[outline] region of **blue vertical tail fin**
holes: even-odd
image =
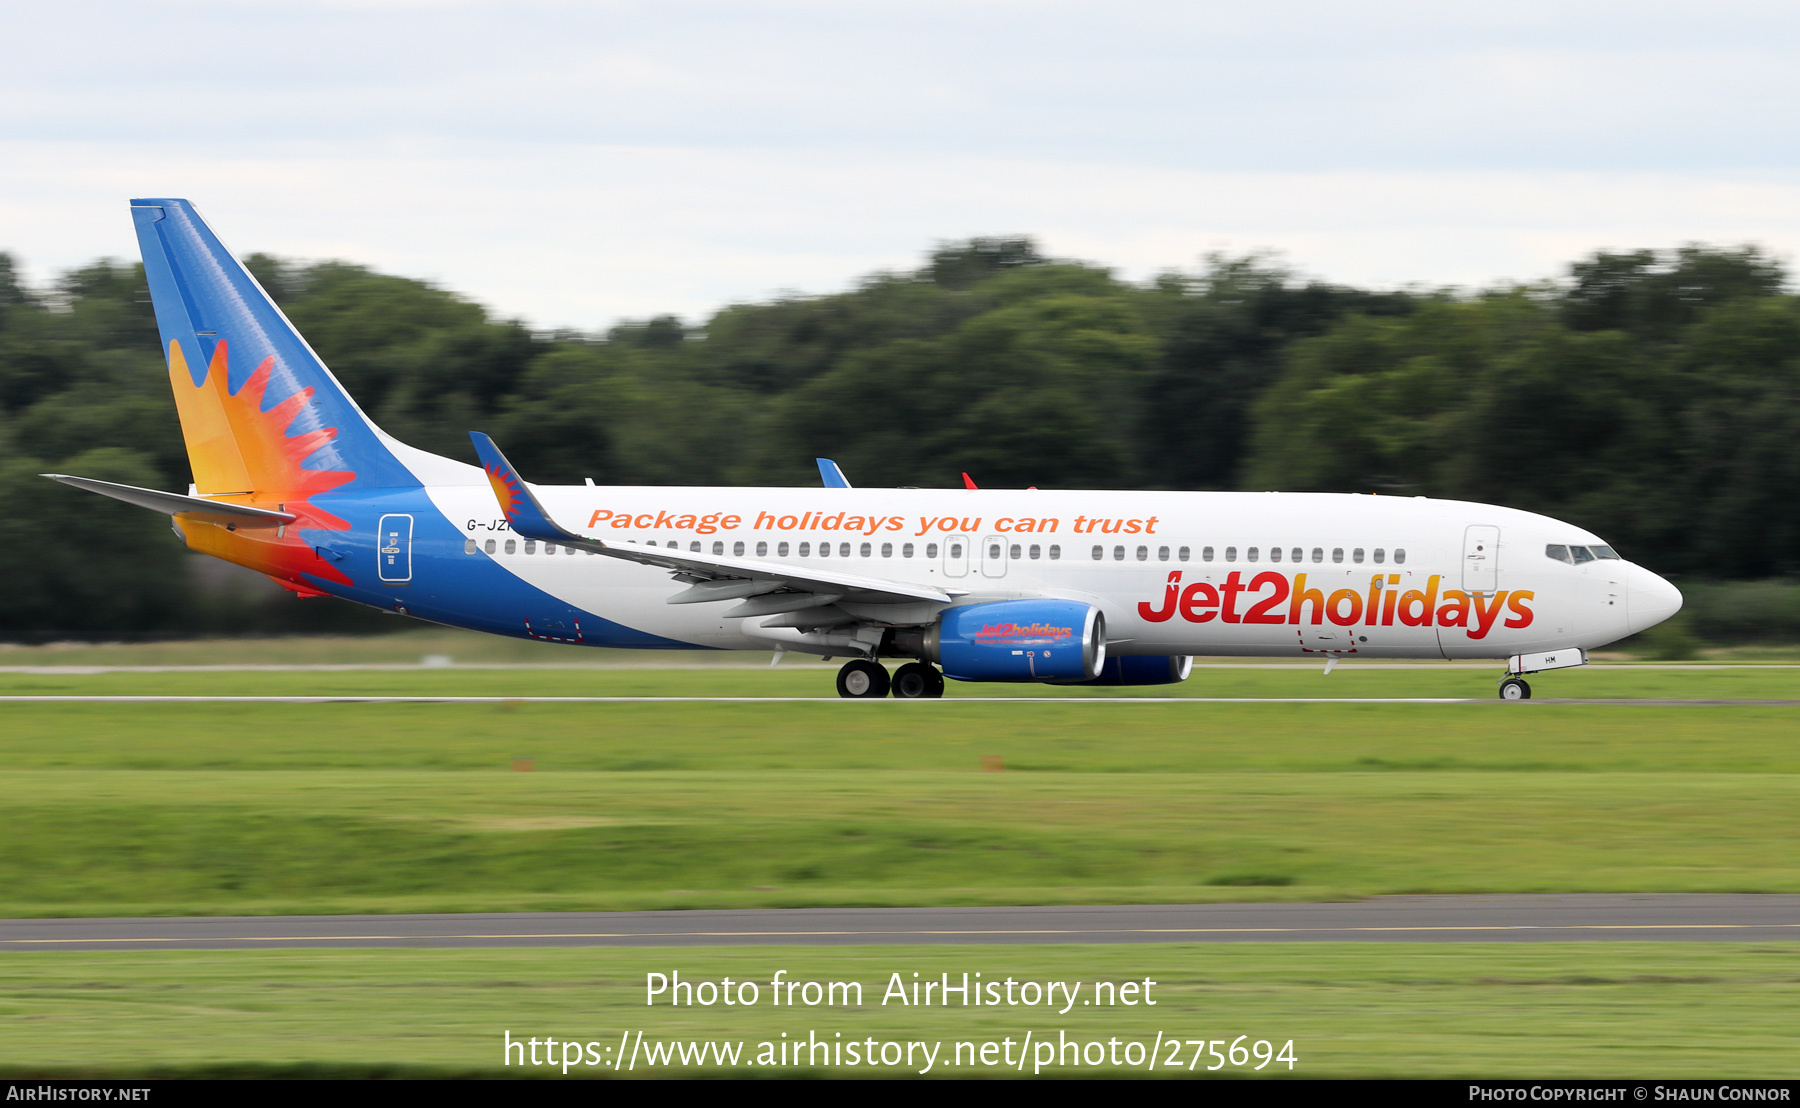
[[[403,445],[380,430],[362,411],[248,271],[225,247],[188,201],[180,199],[134,199],[131,207],[197,492],[218,495],[267,495],[320,486],[320,473],[332,473],[331,487],[347,490],[478,482],[479,470]]]

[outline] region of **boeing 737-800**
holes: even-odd
[[[1529,697],[1523,673],[1586,663],[1588,651],[1668,619],[1682,604],[1676,588],[1579,527],[1525,511],[1469,502],[1343,494],[854,488],[827,462],[824,488],[541,486],[526,483],[486,435],[471,433],[481,468],[402,445],[370,421],[249,273],[184,199],[142,199],[130,203],[193,474],[190,492],[179,495],[58,474],[54,479],[169,514],[187,547],[262,572],[303,597],[326,594],[441,624],[577,646],[649,649],[755,649],[847,658],[836,683],[843,697],[941,697],[945,680],[1154,686],[1187,678],[1192,655],[1342,658],[1507,659],[1500,696]]]

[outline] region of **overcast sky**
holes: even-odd
[[[1195,265],[1207,251],[1278,250],[1300,272],[1360,285],[1483,284],[1549,278],[1593,248],[1757,242],[1790,259],[1800,252],[1800,6],[1791,3],[1273,2],[933,2],[549,3],[415,0],[129,3],[65,1],[10,7],[0,42],[0,242],[38,279],[101,255],[136,257],[126,200],[134,196],[188,196],[234,249],[347,260],[432,280],[540,327],[601,328],[620,318],[672,312],[694,319],[729,301],[838,290],[872,269],[913,267],[936,241],[982,234],[1033,234],[1051,254],[1101,262],[1132,278]]]

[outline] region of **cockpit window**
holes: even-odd
[[[1550,558],[1564,563],[1573,564],[1573,560],[1568,545],[1551,544],[1546,546],[1546,556]]]
[[[1571,546],[1570,550],[1573,557],[1574,564],[1578,565],[1593,561],[1594,557],[1587,547],[1583,546]]]
[[[1620,560],[1619,556],[1613,549],[1608,546],[1600,545],[1594,545],[1589,548],[1597,558],[1607,560]]]

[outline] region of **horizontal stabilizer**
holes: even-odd
[[[60,474],[40,474],[52,480],[166,514],[185,516],[244,527],[276,527],[296,521],[296,514],[212,500],[206,498],[165,492],[92,479]]]

